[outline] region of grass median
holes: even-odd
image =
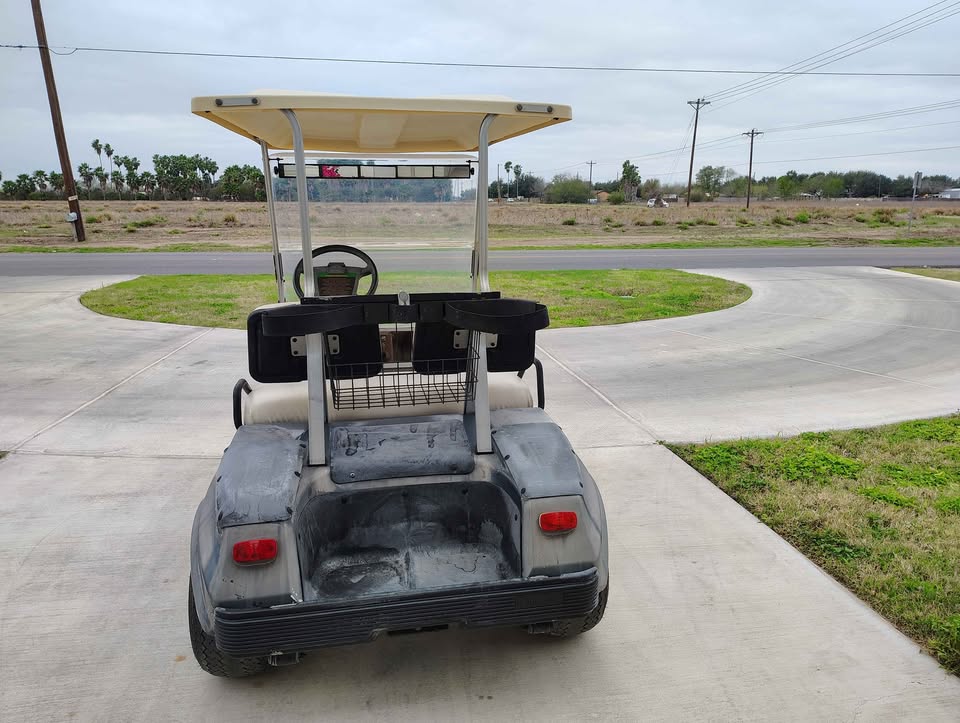
[[[916,267],[895,267],[893,270],[929,277],[955,281],[960,281],[960,269],[954,268],[938,268]]]
[[[750,296],[747,286],[719,278],[673,270],[611,270],[607,271],[504,271],[491,273],[491,285],[505,296],[535,299],[548,305],[552,327],[602,325],[688,315],[723,309],[741,303]],[[107,315],[141,320],[202,326],[244,328],[247,316],[256,306],[277,300],[274,277],[267,275],[181,275],[177,276],[144,276],[88,292],[81,297],[81,302],[93,311]],[[463,275],[443,272],[382,273],[379,291],[393,292],[406,288],[423,289],[425,279],[435,288],[463,281]]]
[[[669,445],[671,449],[937,657],[951,672],[960,673],[960,415],[865,429],[810,433],[791,438],[744,440],[714,444]]]

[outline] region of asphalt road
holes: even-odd
[[[540,269],[675,268],[754,268],[832,266],[960,266],[960,247],[927,247],[803,248],[660,249],[598,250],[496,251],[491,253],[490,264],[493,269],[535,270]],[[53,276],[119,274],[273,273],[269,253],[169,253],[146,253],[0,254],[0,276]],[[464,269],[464,253],[456,251],[408,251],[372,252],[382,271],[404,271],[424,269],[451,270]],[[300,257],[292,252],[285,255],[285,268],[292,269]]]

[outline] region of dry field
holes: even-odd
[[[674,246],[930,244],[944,245],[960,243],[960,203],[917,202],[917,220],[908,228],[909,204],[870,201],[758,202],[748,212],[738,203],[705,203],[651,210],[642,205],[555,205],[528,203],[490,205],[491,245],[502,248],[557,246]],[[269,248],[270,238],[265,203],[96,201],[82,203],[88,238],[82,250],[212,250]],[[442,245],[445,239],[468,239],[472,234],[472,203],[426,204],[380,203],[367,204],[315,203],[310,208],[316,242],[328,242],[344,238],[359,241],[410,240]],[[64,219],[65,203],[56,201],[0,202],[0,251],[49,250],[77,250]],[[296,214],[294,204],[279,204],[286,243],[296,244]]]

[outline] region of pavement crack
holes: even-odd
[[[657,437],[656,433],[651,429],[642,421],[625,410],[620,407],[596,387],[575,372],[555,356],[548,352],[545,348],[538,344],[536,348],[546,357],[590,391],[603,402],[623,417],[634,424],[653,439]]]
[[[11,447],[10,451],[15,451],[53,428],[66,421],[93,404],[99,401],[120,387],[156,366],[185,348],[214,331],[216,328],[209,328],[192,337],[187,341],[164,355],[118,382],[99,394],[53,422],[43,427]]]

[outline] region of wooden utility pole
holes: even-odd
[[[590,167],[589,176],[589,185],[592,191],[593,187],[592,180],[592,175],[593,167],[596,163],[597,162],[591,160],[591,161],[586,162],[589,167]]]
[[[746,208],[749,209],[751,196],[752,184],[752,168],[754,141],[755,137],[763,134],[754,128],[751,131],[741,134],[750,138],[749,164],[748,169],[748,184],[746,202]]]
[[[701,98],[694,101],[688,101],[688,104],[695,108],[695,114],[692,143],[691,148],[690,162],[688,178],[688,185],[686,199],[686,206],[689,207],[691,202],[690,198],[692,187],[692,177],[694,161],[694,157],[697,133],[699,112],[700,108],[711,103]]]
[[[85,241],[85,232],[72,168],[69,157],[55,81],[40,4],[40,0],[31,0],[37,40],[46,87],[54,132],[64,183],[64,188],[70,212],[69,220],[73,223],[76,240],[80,242]]]

